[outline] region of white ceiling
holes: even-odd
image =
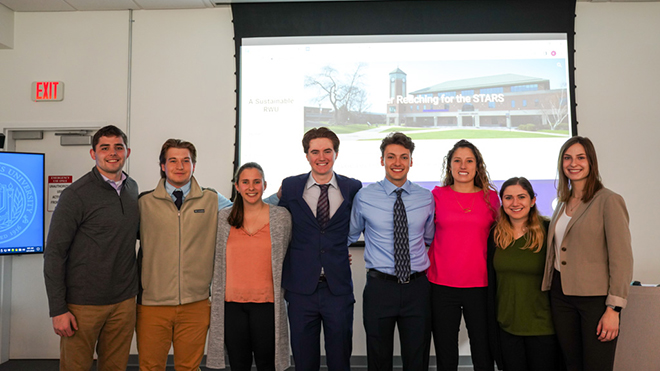
[[[143,9],[184,9],[213,8],[213,2],[217,0],[0,0],[0,3],[10,9],[17,12],[38,12],[61,11],[85,11]]]
[[[17,12],[39,12],[62,11],[92,11],[115,10],[127,10],[132,9],[136,10],[171,9],[189,9],[212,8],[217,5],[234,3],[257,2],[285,2],[306,1],[304,0],[0,0],[0,3],[10,9]],[[584,2],[654,2],[659,0],[577,0]]]

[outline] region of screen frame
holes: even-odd
[[[560,0],[551,4],[542,2],[472,0],[468,1],[389,1],[347,2],[232,4],[236,54],[236,111],[234,171],[239,167],[240,152],[241,92],[241,47],[245,38],[291,37],[300,36],[338,36],[474,34],[561,33],[566,35],[568,56],[568,86],[570,97],[570,123],[572,135],[577,135],[577,122],[574,65],[574,38],[575,0]],[[236,196],[232,189],[232,199]]]
[[[4,154],[29,155],[41,156],[41,171],[42,181],[40,186],[41,188],[41,195],[42,199],[41,206],[42,210],[41,215],[41,251],[31,251],[9,252],[4,252],[5,247],[0,247],[0,256],[15,256],[26,255],[43,254],[45,249],[46,217],[45,218],[46,208],[46,191],[47,189],[45,184],[46,180],[46,154],[44,153],[27,152],[7,151],[0,151],[0,157]],[[37,188],[36,192],[38,195],[39,191]],[[37,214],[35,218],[39,217]]]

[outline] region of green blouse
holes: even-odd
[[[549,299],[549,292],[542,292],[541,288],[546,254],[546,245],[537,253],[529,249],[520,249],[526,244],[526,237],[524,236],[513,242],[507,249],[497,248],[494,255],[493,264],[497,278],[497,320],[502,330],[514,335],[523,336],[531,336],[550,335],[554,334],[554,328],[552,320]]]

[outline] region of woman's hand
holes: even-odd
[[[614,339],[618,336],[619,332],[619,313],[615,311],[611,308],[607,307],[604,313],[598,323],[597,329],[597,333],[598,338],[601,342],[605,342],[610,341]]]

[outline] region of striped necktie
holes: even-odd
[[[395,191],[397,195],[393,210],[394,232],[394,249],[395,275],[397,276],[399,283],[405,283],[409,282],[411,270],[409,246],[409,239],[407,217],[404,203],[403,202],[401,196],[403,189],[400,188]]]
[[[325,184],[321,185],[317,184],[321,190],[318,200],[316,217],[321,229],[325,229],[328,223],[330,218],[329,213],[329,208],[328,189],[331,184]]]

